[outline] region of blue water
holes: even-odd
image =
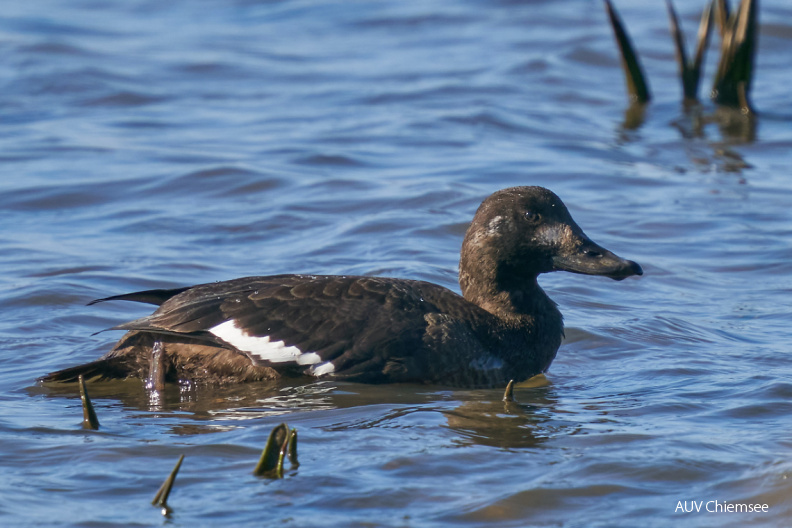
[[[792,94],[789,89],[792,9],[785,0],[762,0],[756,74],[751,97],[759,115],[755,131],[724,131],[706,102],[703,121],[685,113],[663,3],[616,1],[643,61],[654,97],[639,128],[625,126],[626,95],[615,44],[600,2],[585,0],[311,2],[307,1],[31,2],[6,1],[0,19],[0,469],[0,523],[4,526],[443,526],[564,527],[785,526],[792,513],[790,312],[792,307]],[[455,289],[460,241],[479,201],[495,190],[514,185],[544,185],[557,193],[592,240],[644,266],[645,276],[621,281],[557,273],[540,280],[566,316],[566,339],[550,371],[516,389],[517,405],[504,406],[500,391],[452,390],[428,386],[371,386],[325,382],[304,385],[262,384],[148,394],[138,380],[90,385],[101,426],[99,432],[82,431],[80,401],[73,387],[40,387],[34,380],[47,372],[94,359],[109,349],[120,335],[94,332],[146,314],[146,306],[117,303],[86,307],[91,299],[125,292],[284,272],[385,275],[427,280]],[[284,421],[299,431],[300,466],[280,480],[262,480],[250,474],[271,428]],[[682,513],[679,500],[768,504],[766,513]],[[149,502],[181,453],[186,455],[165,516]],[[677,3],[690,41],[703,3]],[[708,91],[719,40],[713,36],[702,92]]]

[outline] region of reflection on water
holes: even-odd
[[[722,171],[742,174],[744,169],[752,168],[733,147],[753,143],[756,139],[759,118],[754,114],[746,114],[737,109],[721,107],[714,110],[696,103],[682,105],[682,114],[668,123],[678,131],[685,143],[688,160],[707,171],[711,165]],[[634,103],[627,108],[622,126],[623,130],[620,139],[623,143],[631,143],[637,141],[636,136],[643,124],[649,105]],[[713,137],[716,129],[718,137]]]
[[[188,435],[227,431],[241,426],[234,422],[265,419],[300,412],[365,407],[380,408],[384,413],[375,418],[351,422],[340,422],[324,428],[330,431],[384,427],[411,413],[439,413],[446,421],[446,426],[457,434],[459,446],[471,443],[504,448],[534,447],[551,434],[542,427],[555,410],[551,384],[541,375],[520,385],[517,391],[520,400],[513,402],[502,402],[502,394],[495,390],[469,391],[445,391],[407,386],[372,386],[338,382],[324,381],[293,385],[284,380],[232,386],[202,386],[180,387],[171,383],[163,390],[146,389],[140,380],[98,382],[87,385],[92,399],[117,400],[132,417],[141,417],[137,412],[150,413],[160,418],[179,419],[170,433]],[[76,386],[69,384],[47,384],[27,388],[30,396],[43,395],[49,398],[74,397]]]

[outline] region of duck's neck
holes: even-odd
[[[461,252],[459,271],[459,280],[462,293],[466,299],[494,315],[510,326],[540,326],[537,331],[546,331],[558,333],[562,332],[562,317],[555,304],[537,283],[540,267],[522,259],[518,262],[511,262],[498,252],[498,246],[489,242],[490,233],[477,229],[470,229],[466,235]]]
[[[463,295],[467,300],[477,305],[507,323],[516,324],[537,323],[548,319],[557,320],[557,324],[561,325],[561,315],[554,303],[538,284],[536,276],[522,277],[516,280],[505,280],[496,273],[473,273],[461,267],[460,272],[460,284]]]
[[[556,305],[537,283],[538,272],[530,274],[531,263],[518,269],[510,268],[499,259],[497,253],[491,253],[473,244],[465,244],[462,251],[459,279],[462,292],[465,299],[495,316],[501,323],[492,351],[502,357],[517,374],[510,375],[526,378],[546,370],[555,356],[563,335],[563,322],[561,314]]]

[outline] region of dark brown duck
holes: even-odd
[[[148,378],[155,369],[166,381],[243,382],[298,375],[372,383],[413,382],[471,387],[504,385],[511,379],[520,381],[545,371],[554,359],[563,335],[562,315],[537,282],[538,274],[561,270],[620,279],[643,273],[639,264],[619,257],[591,241],[575,223],[560,198],[542,187],[516,187],[495,192],[481,204],[466,234],[461,251],[459,280],[463,297],[439,285],[422,281],[376,277],[283,275],[245,278],[170,290],[149,290],[97,300],[127,300],[159,305],[153,314],[112,328],[128,331],[111,351],[97,361],[51,373],[43,381],[76,381],[79,376],[102,379],[135,377]]]

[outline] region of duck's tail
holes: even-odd
[[[175,289],[158,289],[142,291],[108,297],[94,300],[88,303],[89,306],[95,304],[108,301],[120,300],[138,302],[160,306],[169,299],[191,288],[189,286]]]
[[[96,381],[116,379],[122,379],[135,376],[140,377],[144,365],[148,366],[148,360],[155,338],[150,334],[138,332],[127,332],[112,350],[97,360],[91,362],[50,373],[37,380],[41,382],[76,382],[81,374],[85,381]]]
[[[107,359],[101,359],[84,364],[64,369],[50,373],[38,379],[41,382],[77,382],[81,374],[86,381],[93,380],[102,380],[126,378],[129,374],[129,366],[126,358],[120,357],[112,357]]]

